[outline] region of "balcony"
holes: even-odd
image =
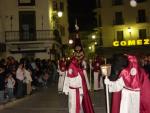
[[[114,6],[123,5],[123,0],[112,0],[112,5]]]
[[[54,41],[60,44],[61,44],[61,40],[59,34],[52,30],[38,30],[35,32],[31,32],[33,33],[27,32],[11,31],[6,31],[5,34],[5,41],[6,43],[10,43],[13,42],[13,43],[17,42],[22,43],[34,42],[38,42],[42,41],[40,42],[47,41]]]
[[[62,46],[61,39],[61,38],[58,31],[54,30],[38,30],[36,31],[31,33],[27,32],[11,31],[6,31],[5,34],[5,40],[7,48],[10,52],[15,51],[42,51],[52,47],[54,45],[59,48]]]
[[[142,3],[148,1],[146,0],[137,0],[137,3]]]
[[[122,19],[116,19],[114,20],[113,21],[113,25],[123,25],[124,24],[124,20]]]
[[[148,18],[144,16],[139,16],[141,17],[137,17],[136,20],[137,23],[144,23],[148,22]]]

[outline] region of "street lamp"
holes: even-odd
[[[131,33],[132,31],[132,30],[129,26],[128,28],[128,32]]]
[[[137,5],[137,4],[136,0],[130,0],[130,3],[131,7],[136,7]]]
[[[93,43],[96,45],[97,45],[97,42]]]
[[[130,35],[130,39],[131,38],[131,34],[132,30],[129,26],[128,31]]]
[[[90,50],[93,48],[90,46],[89,49]]]
[[[73,44],[73,40],[71,39],[69,39],[69,44]]]
[[[57,13],[58,17],[62,17],[63,13],[62,11],[58,11]]]
[[[92,35],[92,39],[95,39],[97,37],[94,35]]]

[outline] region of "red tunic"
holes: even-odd
[[[97,60],[92,63],[93,71],[95,72],[99,72],[100,70],[100,61]]]
[[[138,66],[138,64],[136,60],[136,57],[132,56],[128,56],[129,63],[128,67],[122,70],[119,76],[122,77],[123,77],[124,82],[126,87],[133,89],[140,88],[140,113],[150,113],[150,95],[149,97],[150,93],[150,90],[148,90],[150,87],[150,79],[149,81],[148,76],[144,70]],[[121,98],[121,92],[115,92],[114,94],[113,92],[112,103],[112,109],[111,113],[119,113]],[[137,72],[135,76],[132,76],[130,72],[131,72],[130,70],[134,67],[137,71]]]
[[[71,78],[78,76],[78,72],[81,77],[82,81],[83,93],[83,97],[82,104],[84,113],[94,113],[94,108],[93,108],[91,99],[89,95],[87,87],[85,78],[83,72],[83,71],[79,66],[77,62],[78,62],[76,58],[72,60],[71,63],[69,67],[69,69],[72,69],[73,71],[72,75],[71,73],[70,75],[69,72],[67,76]],[[77,109],[76,113],[80,112],[78,111],[80,108],[80,106],[78,105],[76,105],[76,111]],[[75,103],[79,103],[79,99],[76,99],[77,102]],[[79,95],[77,95],[76,98],[79,98]]]
[[[59,67],[60,71],[64,72],[65,70],[66,72],[66,61],[64,60],[60,60],[59,63]]]

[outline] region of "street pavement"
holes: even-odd
[[[68,109],[67,107],[68,105],[67,100],[67,96],[66,96],[63,94],[58,94],[57,89],[57,85],[51,85],[50,87],[41,89],[39,92],[37,92],[30,96],[27,96],[22,99],[17,100],[13,102],[11,102],[5,105],[0,107],[0,113],[68,113]],[[100,90],[93,93],[93,91],[91,92],[90,93],[92,100],[93,105],[94,107],[95,113],[106,113],[106,109],[105,96],[104,90]]]

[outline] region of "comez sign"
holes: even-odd
[[[145,39],[141,40],[143,39],[137,39],[139,40],[134,40],[120,41],[115,41],[113,42],[113,46],[117,47],[118,46],[130,46],[143,45],[150,45],[150,39]]]

